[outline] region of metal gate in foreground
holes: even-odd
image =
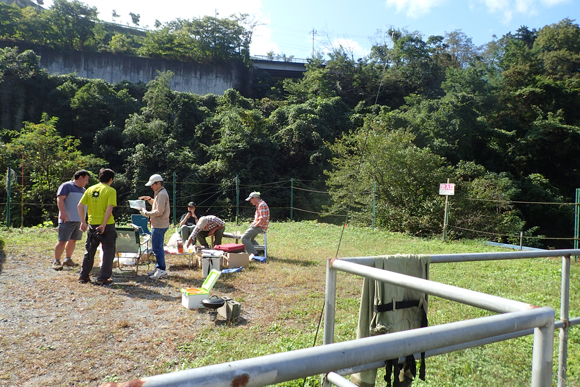
[[[534,334],[531,383],[532,387],[551,387],[554,334],[555,328],[560,329],[558,387],[566,387],[566,375],[568,328],[573,325],[580,324],[580,317],[569,319],[570,256],[580,255],[580,250],[545,250],[540,251],[431,255],[431,263],[439,263],[553,257],[562,256],[561,321],[555,322],[555,311],[549,307],[541,307],[380,269],[374,267],[374,257],[360,257],[332,259],[327,262],[324,333],[324,345],[320,346],[165,374],[119,384],[119,386],[137,386],[151,387],[158,386],[251,387],[266,386],[320,374],[325,375],[324,385],[355,386],[342,376],[384,366],[384,360],[425,352],[428,357],[527,335]],[[337,274],[338,270],[396,285],[499,313],[498,315],[382,335],[333,344],[336,296]]]

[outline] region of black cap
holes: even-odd
[[[189,202],[188,205],[188,207],[193,207],[191,206],[196,207],[196,203],[192,201],[193,202]]]

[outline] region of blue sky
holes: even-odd
[[[296,58],[306,58],[312,56],[312,50],[323,52],[334,45],[341,45],[346,48],[357,58],[368,54],[373,41],[383,41],[385,31],[391,27],[420,32],[426,38],[431,35],[440,35],[460,29],[477,45],[482,45],[492,40],[494,35],[500,37],[509,32],[514,32],[521,26],[538,29],[546,25],[556,23],[567,17],[580,24],[580,0],[357,0],[291,0],[215,0],[211,1],[183,0],[141,1],[133,0],[85,0],[86,4],[97,7],[101,19],[110,21],[113,8],[120,16],[117,22],[130,23],[129,11],[141,15],[141,25],[152,27],[156,19],[165,22],[181,18],[189,19],[206,15],[224,17],[237,13],[248,13],[257,24],[251,49],[251,55],[264,55],[270,51],[279,54],[292,55]],[[50,6],[53,1],[45,0],[45,6]]]

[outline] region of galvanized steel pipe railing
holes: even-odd
[[[338,369],[354,367],[387,359],[435,349],[442,347],[537,327],[545,327],[544,337],[549,337],[549,326],[553,329],[554,311],[550,308],[537,308],[524,311],[503,314],[383,335],[270,355],[165,374],[128,382],[127,385],[138,385],[144,387],[229,387],[234,386],[257,387],[276,384],[305,377],[328,373]],[[532,374],[532,387],[545,386],[546,376]],[[551,336],[550,340],[542,339],[544,345],[538,351],[544,354],[553,352]],[[546,364],[549,359],[542,359],[541,363]]]
[[[569,316],[569,304],[570,282],[570,265],[571,259],[570,255],[562,256],[562,272],[561,297],[560,320],[563,324],[563,326],[560,330],[559,335],[559,351],[558,374],[558,387],[566,387],[567,371],[567,358],[568,338]]]
[[[580,255],[580,249],[562,249],[560,250],[540,250],[528,251],[506,252],[471,253],[447,254],[436,254],[430,255],[431,259],[431,263],[471,262],[478,261],[504,260],[517,259],[560,257],[569,255],[573,256]],[[353,262],[367,266],[374,266],[374,257],[370,256],[366,256],[364,257],[348,257],[338,258],[342,261]]]
[[[565,249],[563,250],[545,250],[508,252],[449,254],[439,254],[431,255],[431,263],[471,262],[480,261],[555,257],[562,257],[562,276],[560,322],[556,323],[555,327],[560,329],[558,379],[558,387],[566,387],[567,357],[568,327],[578,323],[579,318],[569,319],[570,256],[580,256],[580,249]],[[495,296],[486,295],[475,303],[466,299],[472,300],[483,293],[463,294],[463,299],[455,298],[456,290],[461,289],[461,292],[473,292],[466,289],[457,288],[448,296],[424,290],[419,287],[407,286],[413,289],[422,291],[445,298],[501,313],[505,313],[501,308],[518,308],[515,301],[497,298],[508,302],[503,304],[499,310],[495,308],[491,309],[482,305],[493,301]],[[523,331],[494,338],[486,338],[479,342],[465,343],[435,351],[431,355],[440,354],[488,343],[531,334],[534,331]],[[374,257],[352,257],[342,258],[338,261],[348,263],[353,263],[374,268]],[[336,260],[330,260],[326,270],[334,271],[338,269],[355,274],[363,276],[367,269],[358,268],[348,265],[346,270],[339,264],[334,267]],[[325,330],[328,324],[332,326],[332,336],[325,335],[325,343],[333,343],[334,325],[334,311],[325,310]],[[405,277],[396,278],[398,274],[391,276],[391,281],[376,277],[382,277],[375,272],[367,277],[401,286],[406,286],[398,281]],[[327,271],[327,287],[330,283],[333,287],[331,296],[327,290],[326,298],[335,301],[336,287],[336,277],[329,279]],[[445,291],[445,287],[450,285],[439,284],[434,286],[440,291]],[[369,369],[377,367],[360,366]],[[413,286],[420,286],[416,282]],[[534,307],[530,305],[526,307]]]
[[[349,273],[391,284],[423,292],[440,297],[499,313],[503,313],[529,309],[535,306],[528,304],[478,292],[411,276],[372,267],[368,267],[339,259],[333,259],[330,264],[332,270],[340,270]],[[326,286],[332,286],[330,283]]]
[[[452,352],[464,350],[470,348],[486,345],[498,342],[531,335],[534,333],[534,329],[528,329],[519,331],[467,342],[428,351],[425,352],[425,357],[427,358]],[[384,361],[371,363],[355,367],[352,367],[334,371],[340,375],[347,375],[379,368],[384,367]],[[569,326],[572,326],[580,324],[580,317],[569,320]],[[564,323],[560,321],[556,321],[554,325],[555,329],[563,328]],[[416,359],[420,357],[421,353],[414,353]],[[404,357],[400,357],[398,362],[402,363],[405,359]]]

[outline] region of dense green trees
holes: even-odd
[[[475,230],[496,233],[512,233],[521,229],[523,223],[509,202],[517,192],[514,181],[504,174],[490,173],[483,167],[471,162],[461,162],[454,167],[450,166],[444,158],[435,154],[428,148],[419,148],[412,142],[416,139],[410,132],[402,130],[390,130],[384,126],[352,134],[335,143],[332,149],[335,153],[333,160],[334,170],[328,173],[333,200],[332,212],[342,212],[347,209],[352,219],[363,224],[369,224],[372,214],[368,209],[375,198],[378,225],[394,231],[406,232],[416,235],[432,235],[441,231],[444,217],[444,197],[438,194],[438,185],[448,179],[457,184],[457,195],[452,199],[453,234],[457,236],[473,235],[468,231]]]
[[[180,19],[164,24],[160,24],[153,30],[145,32],[106,23],[99,20],[97,9],[77,0],[56,0],[48,10],[42,10],[37,7],[20,8],[15,5],[0,4],[0,39],[32,43],[66,51],[72,50],[91,51],[106,51],[120,54],[133,55],[207,63],[221,63],[233,59],[248,60],[253,26],[247,14],[233,15],[228,18],[203,17],[190,20]],[[136,26],[139,22],[139,15],[131,13],[131,18]]]
[[[45,204],[53,204],[55,200],[55,194],[59,185],[66,180],[71,178],[78,169],[86,169],[96,171],[107,162],[90,156],[83,155],[79,150],[80,140],[71,136],[61,137],[55,129],[56,118],[49,118],[45,115],[39,124],[27,122],[20,131],[5,131],[1,134],[9,139],[5,146],[0,148],[0,159],[4,168],[9,165],[18,170],[23,171],[26,181],[18,181],[17,184],[24,183],[25,190],[13,189],[13,192],[20,192],[20,201],[35,204],[31,206],[26,206],[24,213],[26,225],[34,225],[47,221],[55,221],[56,217],[52,205],[45,209]],[[14,224],[20,224],[20,218],[13,216]]]
[[[251,186],[291,179],[319,190],[330,188],[331,201],[300,193],[311,211],[319,211],[323,204],[333,213],[349,210],[351,220],[369,225],[373,185],[376,184],[378,226],[424,236],[440,232],[443,219],[443,200],[436,188],[448,179],[456,185],[456,194],[451,202],[451,236],[475,236],[480,230],[502,236],[520,233],[563,237],[572,233],[572,206],[539,205],[530,202],[571,202],[580,177],[573,158],[580,152],[580,69],[580,26],[567,19],[534,31],[524,27],[478,48],[461,31],[425,38],[418,32],[391,30],[385,34],[388,41],[375,44],[369,57],[356,59],[341,49],[311,60],[303,79],[276,83],[272,78],[260,77],[252,98],[230,89],[221,96],[172,92],[168,86],[171,73],[162,73],[148,85],[114,84],[68,76],[50,78],[39,69],[35,53],[7,49],[0,51],[0,97],[3,128],[11,127],[13,119],[43,123],[42,112],[59,120],[49,121],[62,137],[79,139],[75,149],[105,159],[120,175],[122,198],[137,193],[137,182],[158,171],[183,183],[176,195],[181,206],[194,195],[202,198],[211,195],[193,191],[192,181],[220,184],[219,203],[232,201],[231,185],[236,176]],[[32,25],[55,16],[74,31],[61,47],[112,50],[162,57],[217,62],[233,57],[247,59],[252,30],[246,16],[179,20],[167,23],[139,38],[100,30],[98,20],[91,21],[91,9],[60,0],[50,12],[41,15],[36,9],[5,8],[10,16],[0,15],[0,37],[15,39],[35,30]],[[272,192],[268,202],[273,207],[287,207],[287,193]],[[87,24],[78,26],[71,22],[82,12],[86,12]],[[1,150],[14,142],[16,138],[4,135]],[[285,210],[275,210],[275,217],[287,217]]]
[[[18,127],[18,118],[22,119],[26,114],[28,104],[41,103],[43,93],[42,86],[42,81],[46,76],[39,66],[39,57],[33,52],[29,50],[19,53],[17,49],[11,48],[0,49],[0,106],[1,122],[2,128],[13,128]],[[35,122],[40,119],[40,115],[34,117]]]

